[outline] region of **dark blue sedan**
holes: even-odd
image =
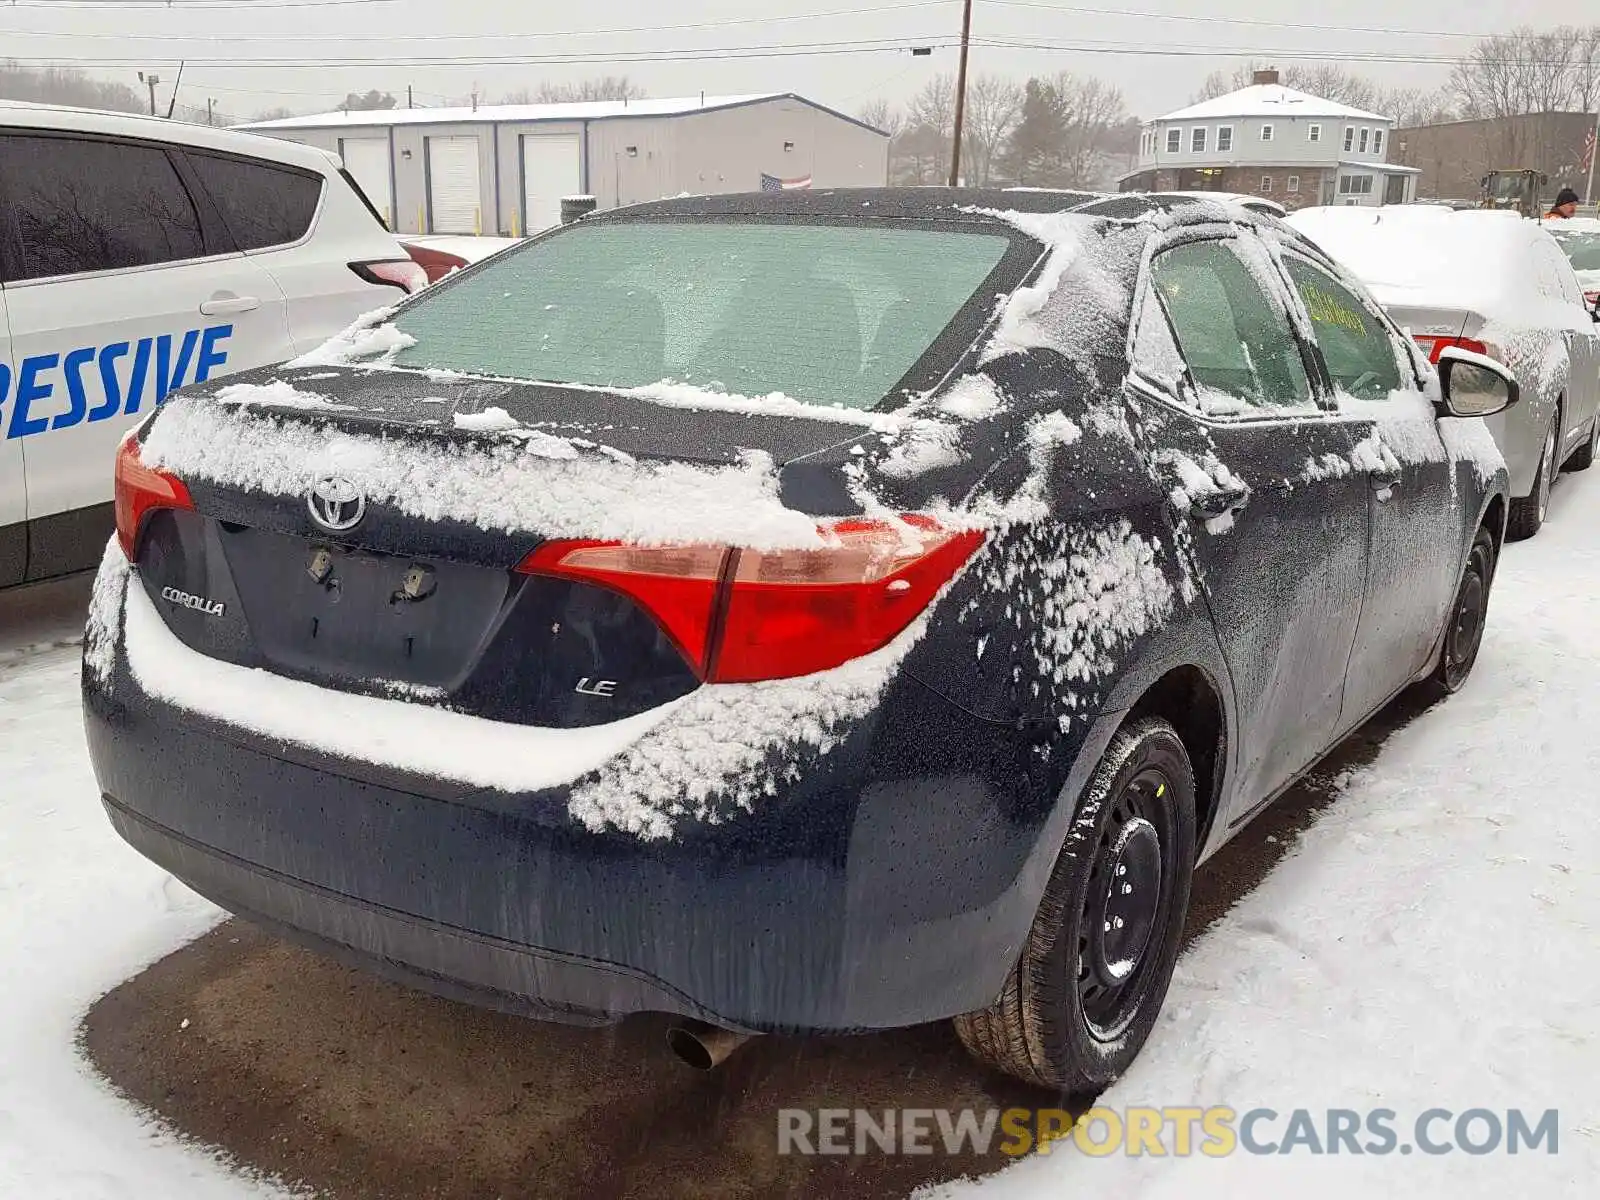
[[[1474,665],[1506,519],[1506,470],[1480,418],[1516,401],[1516,382],[1494,361],[1451,350],[1434,369],[1337,264],[1275,218],[1207,199],[918,189],[683,199],[591,216],[455,275],[294,363],[180,391],[122,445],[116,465],[118,537],[107,547],[85,642],[88,741],[110,821],[133,846],[230,911],[414,985],[553,1020],[602,1024],[642,1010],[680,1015],[679,1047],[709,1065],[746,1034],[873,1031],[950,1017],[976,1056],[1021,1078],[1077,1093],[1103,1087],[1132,1061],[1156,1020],[1178,952],[1193,870],[1338,741],[1413,683],[1454,692]]]

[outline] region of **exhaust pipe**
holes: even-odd
[[[668,1029],[667,1036],[668,1046],[679,1060],[698,1071],[709,1072],[721,1064],[735,1051],[755,1035],[739,1033],[695,1020],[687,1020]]]

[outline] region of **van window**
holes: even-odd
[[[259,161],[216,156],[189,151],[187,156],[207,193],[216,206],[238,249],[254,250],[296,242],[307,234],[321,197],[322,177]]]
[[[14,240],[20,243],[20,261],[10,273],[12,281],[141,266],[202,257],[205,252],[198,213],[183,183],[164,150],[157,147],[87,139],[0,134],[0,187],[15,217]]]

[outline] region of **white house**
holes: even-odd
[[[1156,118],[1142,130],[1137,166],[1120,180],[1122,191],[1219,191],[1264,196],[1292,209],[1317,204],[1380,205],[1414,200],[1418,169],[1387,162],[1394,122],[1389,118],[1282,86],[1277,70],[1256,71],[1252,85]]]

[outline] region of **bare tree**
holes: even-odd
[[[1063,183],[1068,186],[1093,187],[1105,184],[1112,144],[1126,117],[1125,104],[1120,90],[1093,76],[1077,77],[1062,71],[1051,83],[1066,106],[1065,138],[1060,157]]]
[[[502,96],[498,102],[504,104],[542,104],[610,101],[631,101],[645,98],[647,93],[644,88],[636,84],[626,76],[605,76],[573,83],[557,84],[546,81],[533,88],[523,88]]]
[[[1600,95],[1600,29],[1565,26],[1539,32],[1527,26],[1477,42],[1468,58],[1454,68],[1450,84],[1462,113],[1470,117],[1486,118],[1559,111],[1591,111]]]
[[[1372,111],[1392,118],[1397,128],[1408,128],[1439,123],[1455,119],[1451,105],[1453,97],[1448,91],[1412,87],[1381,91],[1374,96]]]
[[[975,186],[986,186],[993,181],[996,158],[1020,119],[1024,95],[1023,88],[1011,80],[996,75],[980,75],[971,82],[964,125],[962,162],[967,165],[967,180]]]
[[[907,105],[907,137],[914,133],[919,167],[917,183],[940,182],[947,173],[954,120],[954,79],[949,73],[941,73],[928,81]],[[931,154],[931,178],[923,178],[920,166]]]
[[[906,120],[900,110],[887,100],[880,97],[873,100],[864,105],[858,110],[857,117],[863,123],[889,134],[892,140],[902,131]]]

